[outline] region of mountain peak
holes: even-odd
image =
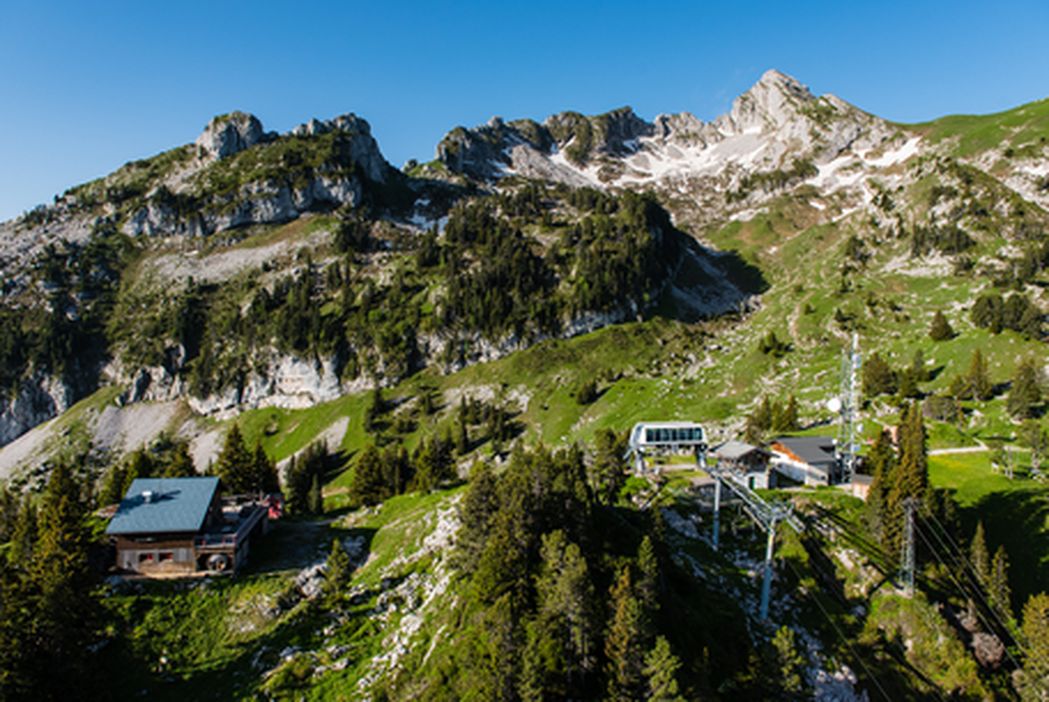
[[[800,106],[815,99],[813,95],[806,86],[794,78],[775,69],[770,69],[764,73],[756,83],[734,101],[730,113],[717,121],[721,131],[753,132],[774,130],[794,117]]]
[[[252,114],[238,111],[213,117],[195,143],[202,151],[203,156],[216,160],[231,156],[252,146],[264,138],[262,122]]]
[[[793,92],[808,92],[808,88],[795,78],[776,69],[769,69],[760,77],[755,86],[773,87]]]

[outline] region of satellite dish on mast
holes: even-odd
[[[827,409],[833,413],[837,413],[841,410],[842,406],[841,400],[837,397],[832,397],[826,404]]]

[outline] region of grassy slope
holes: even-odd
[[[956,153],[960,156],[971,156],[977,153],[1009,145],[1018,150],[1027,145],[1043,145],[1049,137],[1049,100],[1041,100],[1002,112],[986,115],[955,115],[943,117],[933,121],[911,126],[935,142],[956,139]]]
[[[98,664],[120,673],[126,689],[158,699],[194,699],[209,700],[252,699],[259,688],[281,697],[307,694],[309,699],[343,699],[372,665],[374,656],[383,650],[383,640],[401,619],[396,613],[380,622],[373,614],[383,577],[399,578],[430,565],[412,558],[434,526],[433,515],[456,495],[457,489],[425,495],[406,495],[391,499],[380,508],[334,523],[287,520],[266,538],[247,573],[235,579],[218,579],[188,583],[144,582],[140,595],[122,594],[107,597],[107,605],[120,621],[126,636],[105,651]],[[368,551],[366,563],[355,572],[350,588],[362,593],[359,600],[342,608],[344,615],[338,618],[302,602],[276,617],[270,610],[288,590],[297,570],[328,552],[330,539],[364,536]],[[314,671],[337,660],[343,661],[333,672]]]
[[[988,545],[992,553],[1000,544],[1005,546],[1011,562],[1010,578],[1014,597],[1014,608],[1017,612],[1028,596],[1044,590],[1049,578],[1049,485],[1020,477],[1013,479],[992,472],[989,452],[937,455],[930,457],[930,477],[934,485],[951,489],[963,510],[962,514],[966,532],[972,533],[977,521],[983,521],[986,528]]]

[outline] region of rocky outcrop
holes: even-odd
[[[293,356],[274,355],[261,369],[250,372],[239,387],[231,387],[203,398],[189,396],[188,401],[193,410],[201,414],[224,416],[248,409],[262,407],[282,407],[292,409],[299,409],[335,399],[345,394],[367,390],[374,382],[363,377],[344,382],[340,379],[334,359],[305,359]]]
[[[230,157],[260,142],[264,136],[262,124],[254,115],[236,111],[231,113],[214,117],[195,141],[200,156],[214,160]]]
[[[60,380],[43,374],[38,373],[24,380],[12,394],[0,403],[0,446],[6,445],[32,428],[58,415],[70,407],[75,400],[73,390]]]
[[[345,205],[356,207],[361,201],[364,186],[359,178],[319,176],[298,187],[286,182],[264,181],[249,182],[238,190],[236,194],[210,207],[204,207],[188,215],[183,215],[164,201],[149,200],[142,208],[131,214],[122,229],[128,235],[166,236],[170,235],[203,236],[226,230],[250,225],[283,223],[297,218],[307,212],[336,208]]]
[[[394,171],[382,155],[377,143],[372,136],[369,123],[351,112],[328,120],[313,119],[291,130],[290,135],[300,137],[312,137],[337,132],[348,137],[344,143],[347,148],[346,156],[363,171],[364,175],[373,182],[384,183],[390,179]]]

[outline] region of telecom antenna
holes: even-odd
[[[851,349],[846,349],[843,355],[841,389],[836,403],[833,399],[829,405],[831,407],[837,406],[840,416],[839,431],[837,441],[837,449],[839,464],[841,468],[841,483],[851,483],[855,471],[857,446],[857,434],[862,431],[862,426],[857,422],[860,403],[859,390],[860,390],[859,377],[862,361],[859,349],[858,333],[854,332],[852,339]]]

